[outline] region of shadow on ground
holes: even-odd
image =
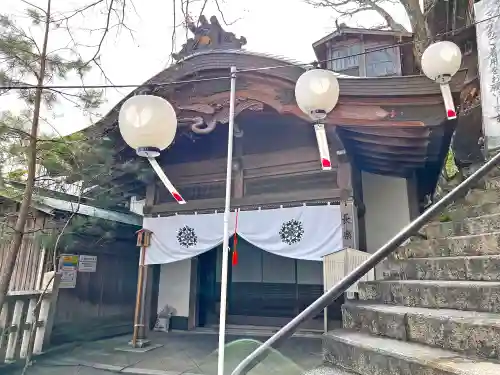
[[[270,350],[268,354],[263,360],[248,373],[248,375],[282,374],[293,375],[300,375],[305,371],[291,359],[283,355],[277,350]],[[224,373],[231,374],[238,364],[262,344],[260,341],[252,339],[241,339],[230,343],[225,346],[225,358]],[[203,361],[199,365],[200,373],[208,375],[217,375],[218,351],[216,350]]]

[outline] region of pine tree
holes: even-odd
[[[71,176],[74,181],[84,181],[81,186],[97,185],[104,182],[98,178],[105,175],[102,170],[110,167],[113,160],[112,149],[103,141],[90,143],[82,133],[56,139],[41,134],[40,130],[42,121],[46,121],[45,116],[60,99],[70,100],[88,113],[96,109],[103,103],[103,93],[98,90],[83,89],[76,93],[69,94],[45,87],[51,84],[60,82],[75,76],[82,80],[92,67],[98,65],[100,49],[109,30],[113,26],[110,21],[114,16],[118,25],[123,25],[125,14],[125,0],[93,1],[71,12],[60,13],[53,9],[52,0],[47,0],[45,9],[28,3],[26,14],[32,24],[28,28],[23,27],[10,16],[0,14],[0,86],[5,88],[0,91],[0,95],[14,95],[25,104],[25,108],[18,113],[3,111],[0,116],[0,162],[2,169],[0,175],[0,187],[7,195],[19,194],[19,189],[13,189],[9,182],[21,180],[23,188],[19,198],[21,202],[11,239],[10,247],[0,269],[0,308],[3,304],[23,238],[30,207],[38,181],[53,179],[53,175],[62,176]],[[71,33],[70,20],[79,15],[84,16],[85,11],[103,5],[105,27],[95,53],[90,59],[84,60],[78,52],[79,45],[74,42],[72,46],[67,47],[64,54],[49,49],[50,34],[62,30]],[[40,31],[42,36],[37,40],[31,32],[31,28]],[[16,89],[16,86],[33,86],[27,89]],[[83,225],[76,223],[76,228]]]

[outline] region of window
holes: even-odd
[[[399,60],[398,55],[398,47],[393,47],[381,50],[382,46],[372,48],[367,51],[376,50],[366,54],[366,75],[369,77],[375,77],[388,76],[399,75],[399,69],[398,64]]]
[[[328,66],[333,71],[348,75],[356,76],[360,76],[359,65],[359,55],[361,52],[361,46],[358,44],[352,44],[354,45],[336,48],[330,50]]]
[[[400,75],[401,71],[399,52],[399,47],[394,47],[388,46],[384,49],[384,44],[378,45],[374,42],[368,42],[368,46],[360,43],[354,43],[350,45],[337,46],[333,45],[328,51],[328,59],[327,68],[339,73],[352,76],[357,76],[378,77]],[[366,52],[363,56],[359,54]]]

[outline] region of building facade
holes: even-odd
[[[167,307],[173,311],[172,328],[188,329],[217,323],[219,309],[221,253],[227,147],[227,130],[229,99],[229,67],[237,66],[234,152],[230,227],[231,235],[228,298],[228,322],[234,324],[283,325],[323,293],[322,256],[349,246],[373,252],[419,213],[419,206],[434,189],[456,123],[446,120],[439,87],[424,76],[404,76],[405,64],[397,49],[390,53],[396,60],[376,62],[368,59],[354,72],[355,64],[334,48],[328,54],[347,58],[345,65],[326,66],[339,70],[340,101],[324,122],[333,161],[332,171],[322,171],[312,123],[297,107],[294,96],[295,82],[305,70],[304,66],[278,57],[242,50],[245,40],[223,30],[214,16],[209,22],[203,17],[198,28],[193,26],[194,36],[175,57],[177,62],[151,79],[131,95],[147,93],[164,97],[171,102],[177,111],[179,127],[174,144],[158,158],[160,165],[188,204],[178,205],[158,180],[147,185],[144,209],[144,227],[153,231],[152,245],[147,251],[146,314],[153,324],[157,314]],[[124,147],[117,126],[117,113],[115,109],[93,127],[113,140],[123,159],[137,160],[133,150]],[[459,92],[465,74],[459,71],[452,83],[453,93]],[[333,320],[340,315],[339,302],[331,306]],[[375,48],[369,36],[363,48]],[[322,327],[319,316],[310,326]],[[408,36],[383,35],[391,39]],[[319,42],[313,47],[318,51],[323,48]]]

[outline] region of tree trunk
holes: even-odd
[[[29,146],[27,152],[27,157],[28,175],[21,205],[18,215],[11,244],[1,271],[0,280],[0,310],[2,309],[7,293],[20,248],[23,240],[26,223],[30,208],[36,175],[36,166],[37,140],[39,124],[39,119],[41,107],[43,86],[45,73],[47,49],[50,26],[51,4],[51,0],[47,0],[45,27],[43,44],[40,59],[40,71],[38,75],[37,86],[35,96],[33,116],[32,124],[30,134]]]
[[[413,46],[413,53],[417,67],[420,68],[421,60],[423,53],[428,45],[432,43],[432,34],[427,22],[427,20],[421,9],[419,0],[400,0],[405,9],[409,18],[412,29],[414,41]]]

